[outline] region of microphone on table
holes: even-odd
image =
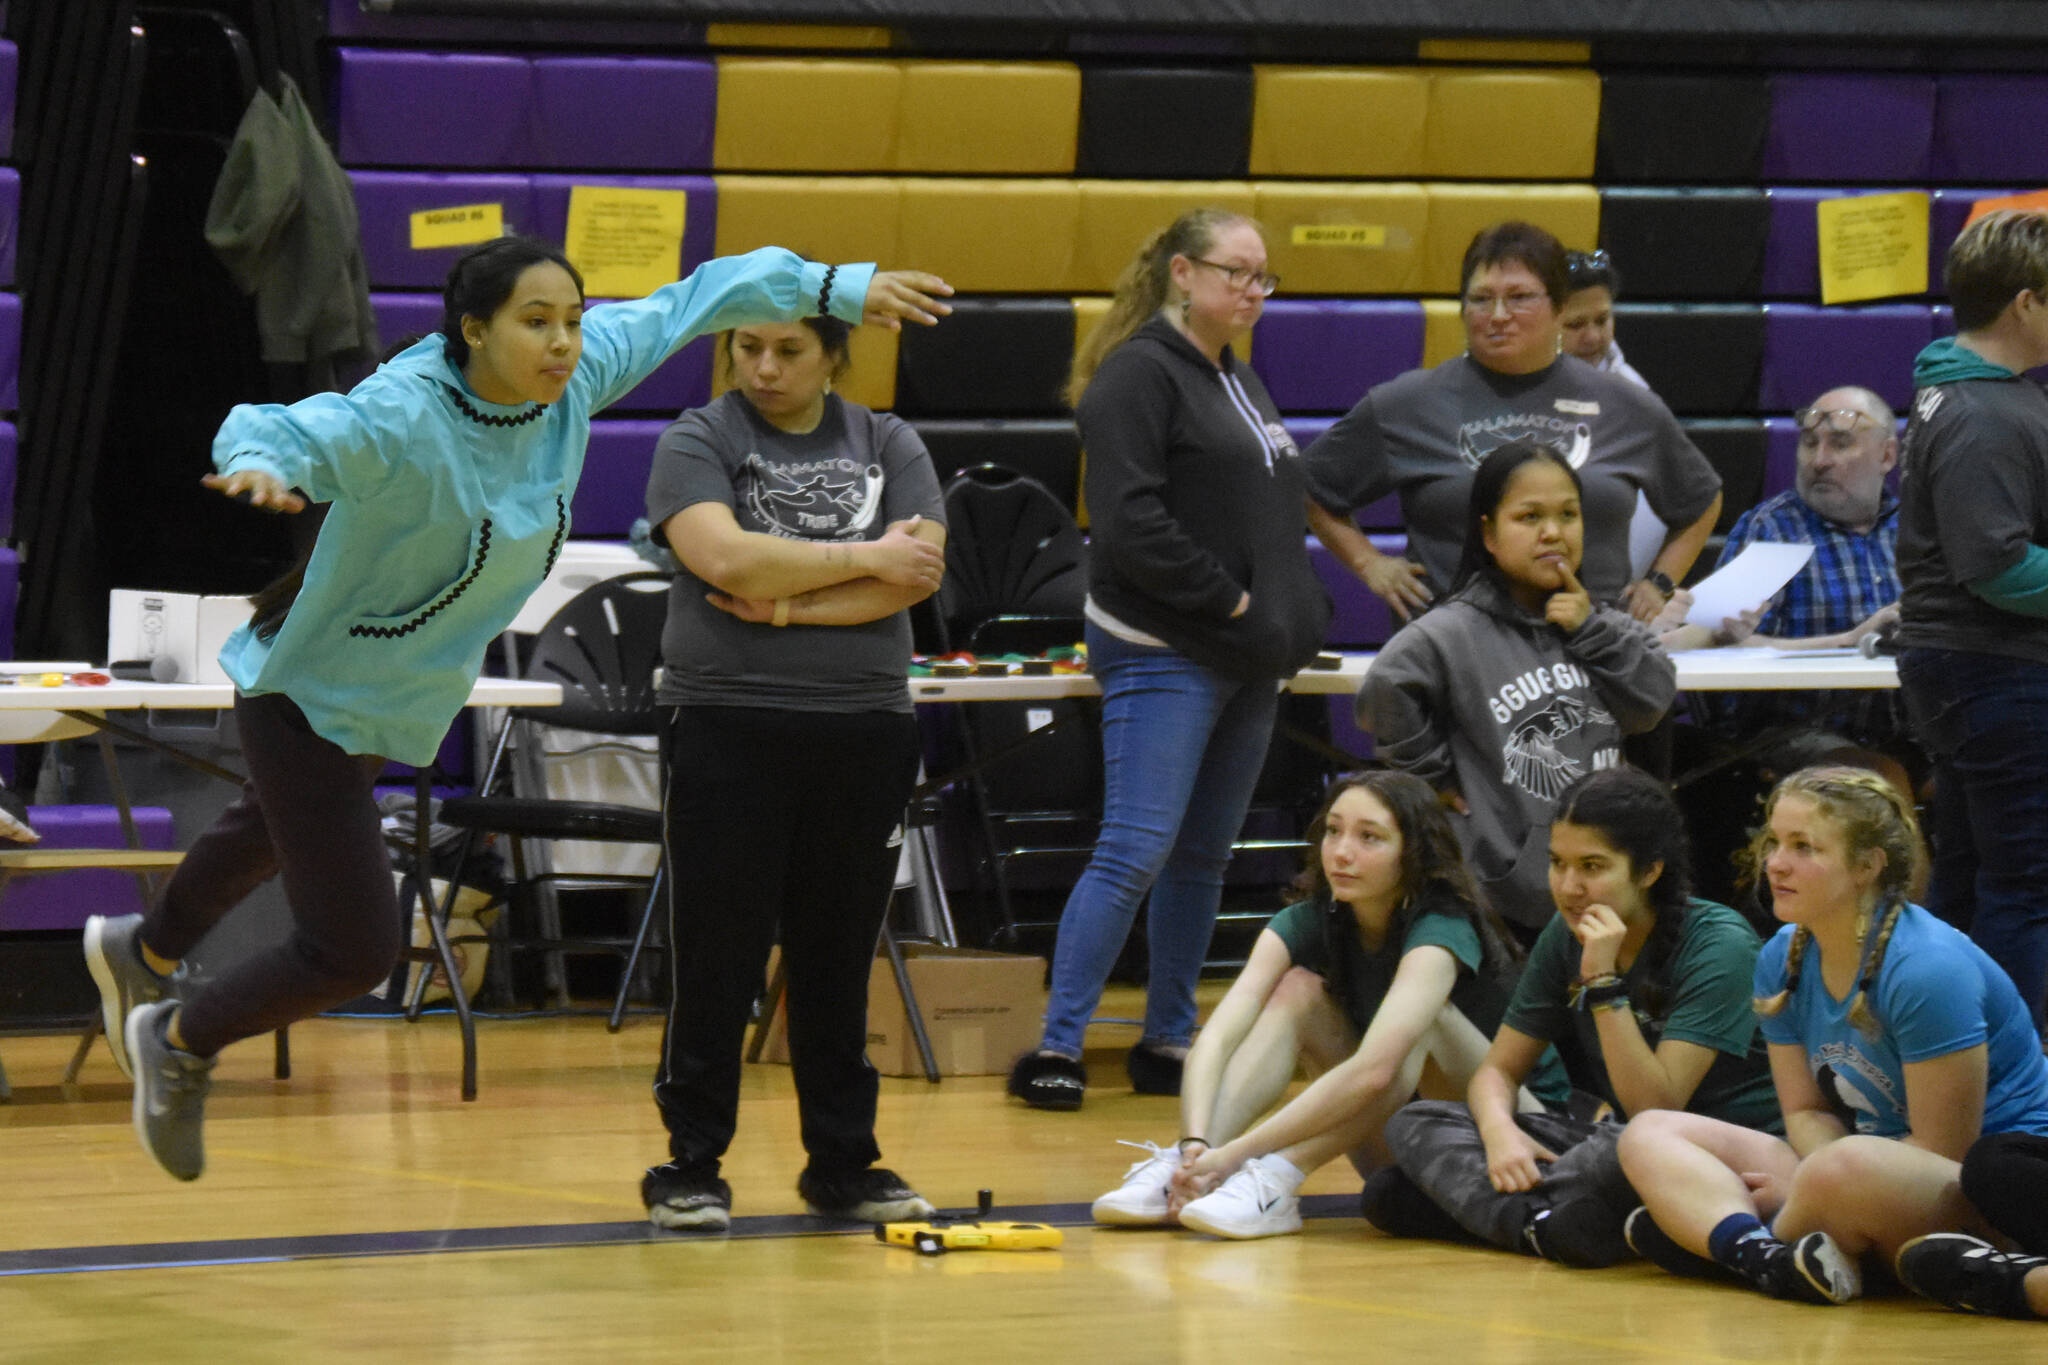
[[[1857,652],[1866,659],[1875,659],[1881,656],[1896,656],[1899,652],[1895,631],[1891,627],[1868,632],[1861,637],[1857,644]]]
[[[166,655],[159,655],[149,659],[115,661],[109,664],[107,672],[116,679],[130,681],[151,681],[161,683],[170,683],[178,680],[180,670],[176,660]]]

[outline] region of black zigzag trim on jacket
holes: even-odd
[[[546,557],[543,572],[544,580],[551,571],[565,540],[568,521],[566,504],[562,495],[558,493],[555,497],[557,509],[557,527]]]
[[[461,596],[482,572],[489,550],[493,523],[487,518],[482,521],[475,559],[468,573],[440,598],[400,627],[385,627],[359,624],[349,627],[350,637],[392,639],[402,637],[415,631]]]
[[[544,416],[548,405],[538,404],[528,411],[514,416],[500,416],[485,414],[473,407],[459,390],[448,386],[448,391],[459,410],[471,420],[483,425],[502,428],[518,427]]]

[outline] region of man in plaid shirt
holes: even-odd
[[[1795,488],[1775,495],[1742,514],[1727,537],[1718,564],[1727,564],[1751,542],[1811,543],[1816,554],[1766,608],[1756,626],[1757,641],[1788,648],[1847,647],[1897,621],[1900,586],[1895,560],[1900,505],[1884,484],[1897,462],[1899,446],[1893,412],[1878,395],[1860,387],[1827,390],[1795,415],[1800,427]],[[1759,727],[1790,724],[1826,730],[1886,746],[1899,733],[1890,690],[1740,693],[1721,698],[1716,714],[1753,735]]]

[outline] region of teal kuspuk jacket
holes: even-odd
[[[791,321],[815,314],[828,268],[775,247],[707,262],[685,279],[635,301],[593,306],[584,314],[582,358],[562,399],[553,404],[497,405],[480,400],[446,359],[439,333],[411,346],[346,394],[322,393],[290,405],[240,405],[231,411],[213,442],[213,462],[222,473],[259,469],[331,506],[291,613],[268,642],[245,626],[229,636],[218,657],[229,678],[246,694],[283,693],[299,705],[316,732],[352,754],[377,754],[419,766],[431,760],[480,671],[484,652],[546,575],[570,530],[570,504],[584,460],[591,414],[614,402],[695,336],[751,322]],[[839,266],[828,302],[832,315],[858,324],[874,266]]]

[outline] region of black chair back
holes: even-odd
[[[982,622],[1003,615],[1081,619],[1086,592],[1085,544],[1072,515],[1051,491],[1035,480],[1000,466],[984,464],[963,471],[946,484],[944,496],[948,528],[946,579],[939,595],[939,614],[949,641],[965,641]]]
[[[552,617],[537,636],[523,675],[529,680],[559,683],[564,691],[564,701],[559,707],[523,711],[520,718],[558,727],[617,734],[642,735],[658,733],[660,727],[654,683],[667,611],[669,577],[648,571],[604,580],[579,593]]]

